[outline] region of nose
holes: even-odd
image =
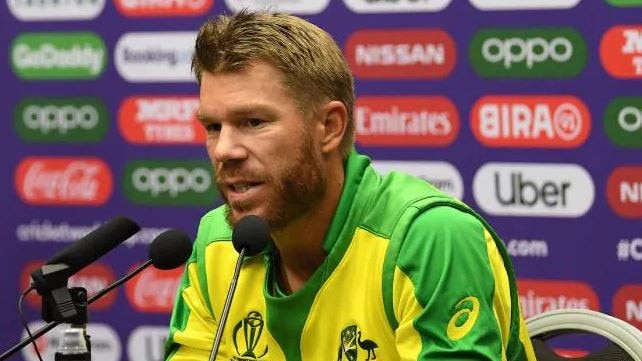
[[[222,126],[217,137],[213,141],[212,148],[213,146],[213,157],[216,162],[221,162],[243,161],[247,156],[247,150],[243,144],[242,135],[235,131],[234,127],[226,126],[228,127]]]

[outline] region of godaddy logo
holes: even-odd
[[[613,143],[619,146],[629,148],[642,148],[642,97],[621,97],[613,99],[608,105],[604,117],[604,126],[606,134]]]
[[[580,73],[586,62],[586,45],[581,35],[572,28],[533,28],[531,29],[491,29],[479,31],[473,38],[469,47],[469,57],[472,65],[476,72],[482,76],[491,77],[571,77]]]
[[[105,44],[99,36],[90,32],[75,32],[71,33],[53,32],[45,33],[24,33],[17,36],[12,43],[11,52],[12,66],[15,73],[22,79],[95,79],[104,71],[107,61]]]
[[[14,119],[15,130],[23,140],[31,142],[96,142],[102,140],[108,128],[108,117],[105,105],[97,98],[26,98],[21,101],[16,108]]]
[[[209,162],[197,160],[188,161],[184,160],[163,160],[143,161],[131,161],[126,167],[124,179],[125,194],[132,203],[142,204],[173,205],[212,205],[216,197],[216,193],[213,184],[213,173]]]

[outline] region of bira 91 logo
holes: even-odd
[[[133,0],[114,0],[117,10],[123,15],[129,17],[154,17],[177,16],[197,16],[202,15],[208,11],[213,5],[213,0],[187,0],[165,1]]]
[[[503,216],[574,217],[579,217],[585,214],[591,208],[594,198],[594,184],[588,172],[579,165],[555,163],[497,163],[491,162],[485,164],[476,171],[473,181],[473,195],[480,208],[489,214]]]
[[[615,169],[608,178],[607,183],[607,200],[612,210],[617,214],[626,218],[642,218],[642,166],[622,166]]]
[[[41,0],[37,1],[29,0],[7,0],[8,6],[13,16],[22,21],[49,21],[72,20],[92,20],[99,16],[103,10],[105,5],[105,0],[75,0],[71,1],[51,0]]]
[[[366,96],[357,98],[354,112],[357,140],[361,145],[370,146],[417,146],[444,147],[450,145],[456,137],[459,131],[459,117],[456,107],[448,98],[440,96]]]
[[[89,297],[104,289],[116,280],[113,270],[106,264],[100,262],[96,262],[87,266],[69,278],[68,283],[68,288],[79,287],[85,288]],[[31,272],[41,267],[44,263],[42,260],[28,262],[24,267],[21,273],[21,283],[22,289],[28,288],[31,283]],[[117,290],[113,290],[91,304],[91,310],[104,310],[110,308],[113,304],[117,296]],[[26,298],[29,305],[36,309],[41,309],[41,304],[42,298],[38,295],[34,293],[30,293]]]
[[[573,281],[547,280],[523,279],[518,279],[518,290],[521,308],[524,318],[528,318],[547,311],[561,309],[579,308],[600,311],[600,306],[599,300],[594,290],[587,284],[583,282]]]
[[[107,59],[107,52],[106,47],[102,39],[94,33],[88,32],[45,32],[41,33],[24,33],[17,36],[12,43],[11,49],[12,69],[19,78],[30,80],[95,79],[105,70]]]
[[[604,117],[604,128],[607,135],[612,142],[616,145],[627,148],[642,148],[642,97],[620,97],[612,100],[607,106]]]
[[[639,329],[642,329],[642,284],[635,285],[631,284],[622,286],[615,294],[612,301],[613,315],[632,324]]]
[[[471,126],[473,133],[478,141],[488,147],[548,148],[576,148],[582,145],[589,135],[591,126],[590,114],[584,103],[576,97],[565,95],[535,96],[514,95],[506,96],[486,96],[479,99],[475,104],[471,112]]]
[[[17,105],[14,118],[15,129],[20,137],[27,142],[42,142],[55,143],[78,142],[97,142],[102,140],[108,129],[108,114],[104,104],[99,98],[25,98]]]
[[[126,197],[132,202],[136,204],[167,205],[212,205],[218,196],[213,183],[213,171],[211,166],[208,162],[200,160],[136,160],[128,163],[125,169],[124,182],[124,189]]]
[[[131,96],[124,100],[120,107],[118,119],[120,133],[128,142],[136,144],[159,144],[163,145],[170,144],[192,144],[203,145],[206,138],[206,133],[196,116],[199,105],[199,96]]]
[[[416,30],[361,30],[351,34],[347,41],[345,50],[348,61],[355,75],[360,78],[420,79],[435,79],[447,77],[453,69],[455,64],[456,50],[454,42],[448,33],[439,29],[418,29]]]
[[[110,197],[112,190],[112,172],[102,159],[91,157],[27,157],[22,160],[18,166],[15,175],[15,185],[17,193],[24,202],[31,205],[63,205],[96,206],[104,204]]]
[[[317,14],[322,12],[327,7],[331,0],[290,0],[286,1],[278,0],[225,0],[226,6],[236,12],[246,9],[257,11],[264,11],[267,9],[269,11],[307,15]]]
[[[149,313],[170,313],[172,310],[177,289],[180,283],[183,269],[181,268],[171,270],[160,270],[153,268],[148,268],[132,279],[126,285],[126,290],[127,298],[132,307],[140,312]]]
[[[344,0],[345,5],[354,12],[359,13],[389,13],[412,12],[437,12],[443,10],[450,4],[452,0],[435,0],[425,1],[409,0]]]
[[[600,44],[600,58],[603,66],[610,75],[617,78],[642,78],[642,25],[622,25],[612,27],[606,31],[602,37]]]
[[[571,28],[528,28],[526,29],[494,29],[482,30],[475,34],[469,45],[469,59],[475,71],[483,77],[537,77],[560,78],[577,76],[585,66],[587,57],[586,45],[580,33]]]

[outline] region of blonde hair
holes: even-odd
[[[341,142],[341,152],[345,159],[352,148],[354,141],[354,124],[353,115],[354,93],[354,80],[342,52],[329,34],[311,23],[292,15],[275,13],[241,11],[233,15],[221,15],[204,23],[199,30],[192,59],[192,69],[200,85],[203,71],[214,73],[240,71],[257,61],[263,61],[273,66],[282,73],[284,86],[297,103],[302,115],[307,118],[313,115],[324,102],[335,100],[341,101],[347,107],[348,119],[346,131]]]

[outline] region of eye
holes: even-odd
[[[208,133],[216,132],[220,132],[221,128],[221,124],[219,123],[212,123],[205,125],[205,127]]]
[[[250,127],[251,128],[257,128],[261,126],[265,123],[263,120],[256,118],[247,118],[245,122],[246,126]]]

